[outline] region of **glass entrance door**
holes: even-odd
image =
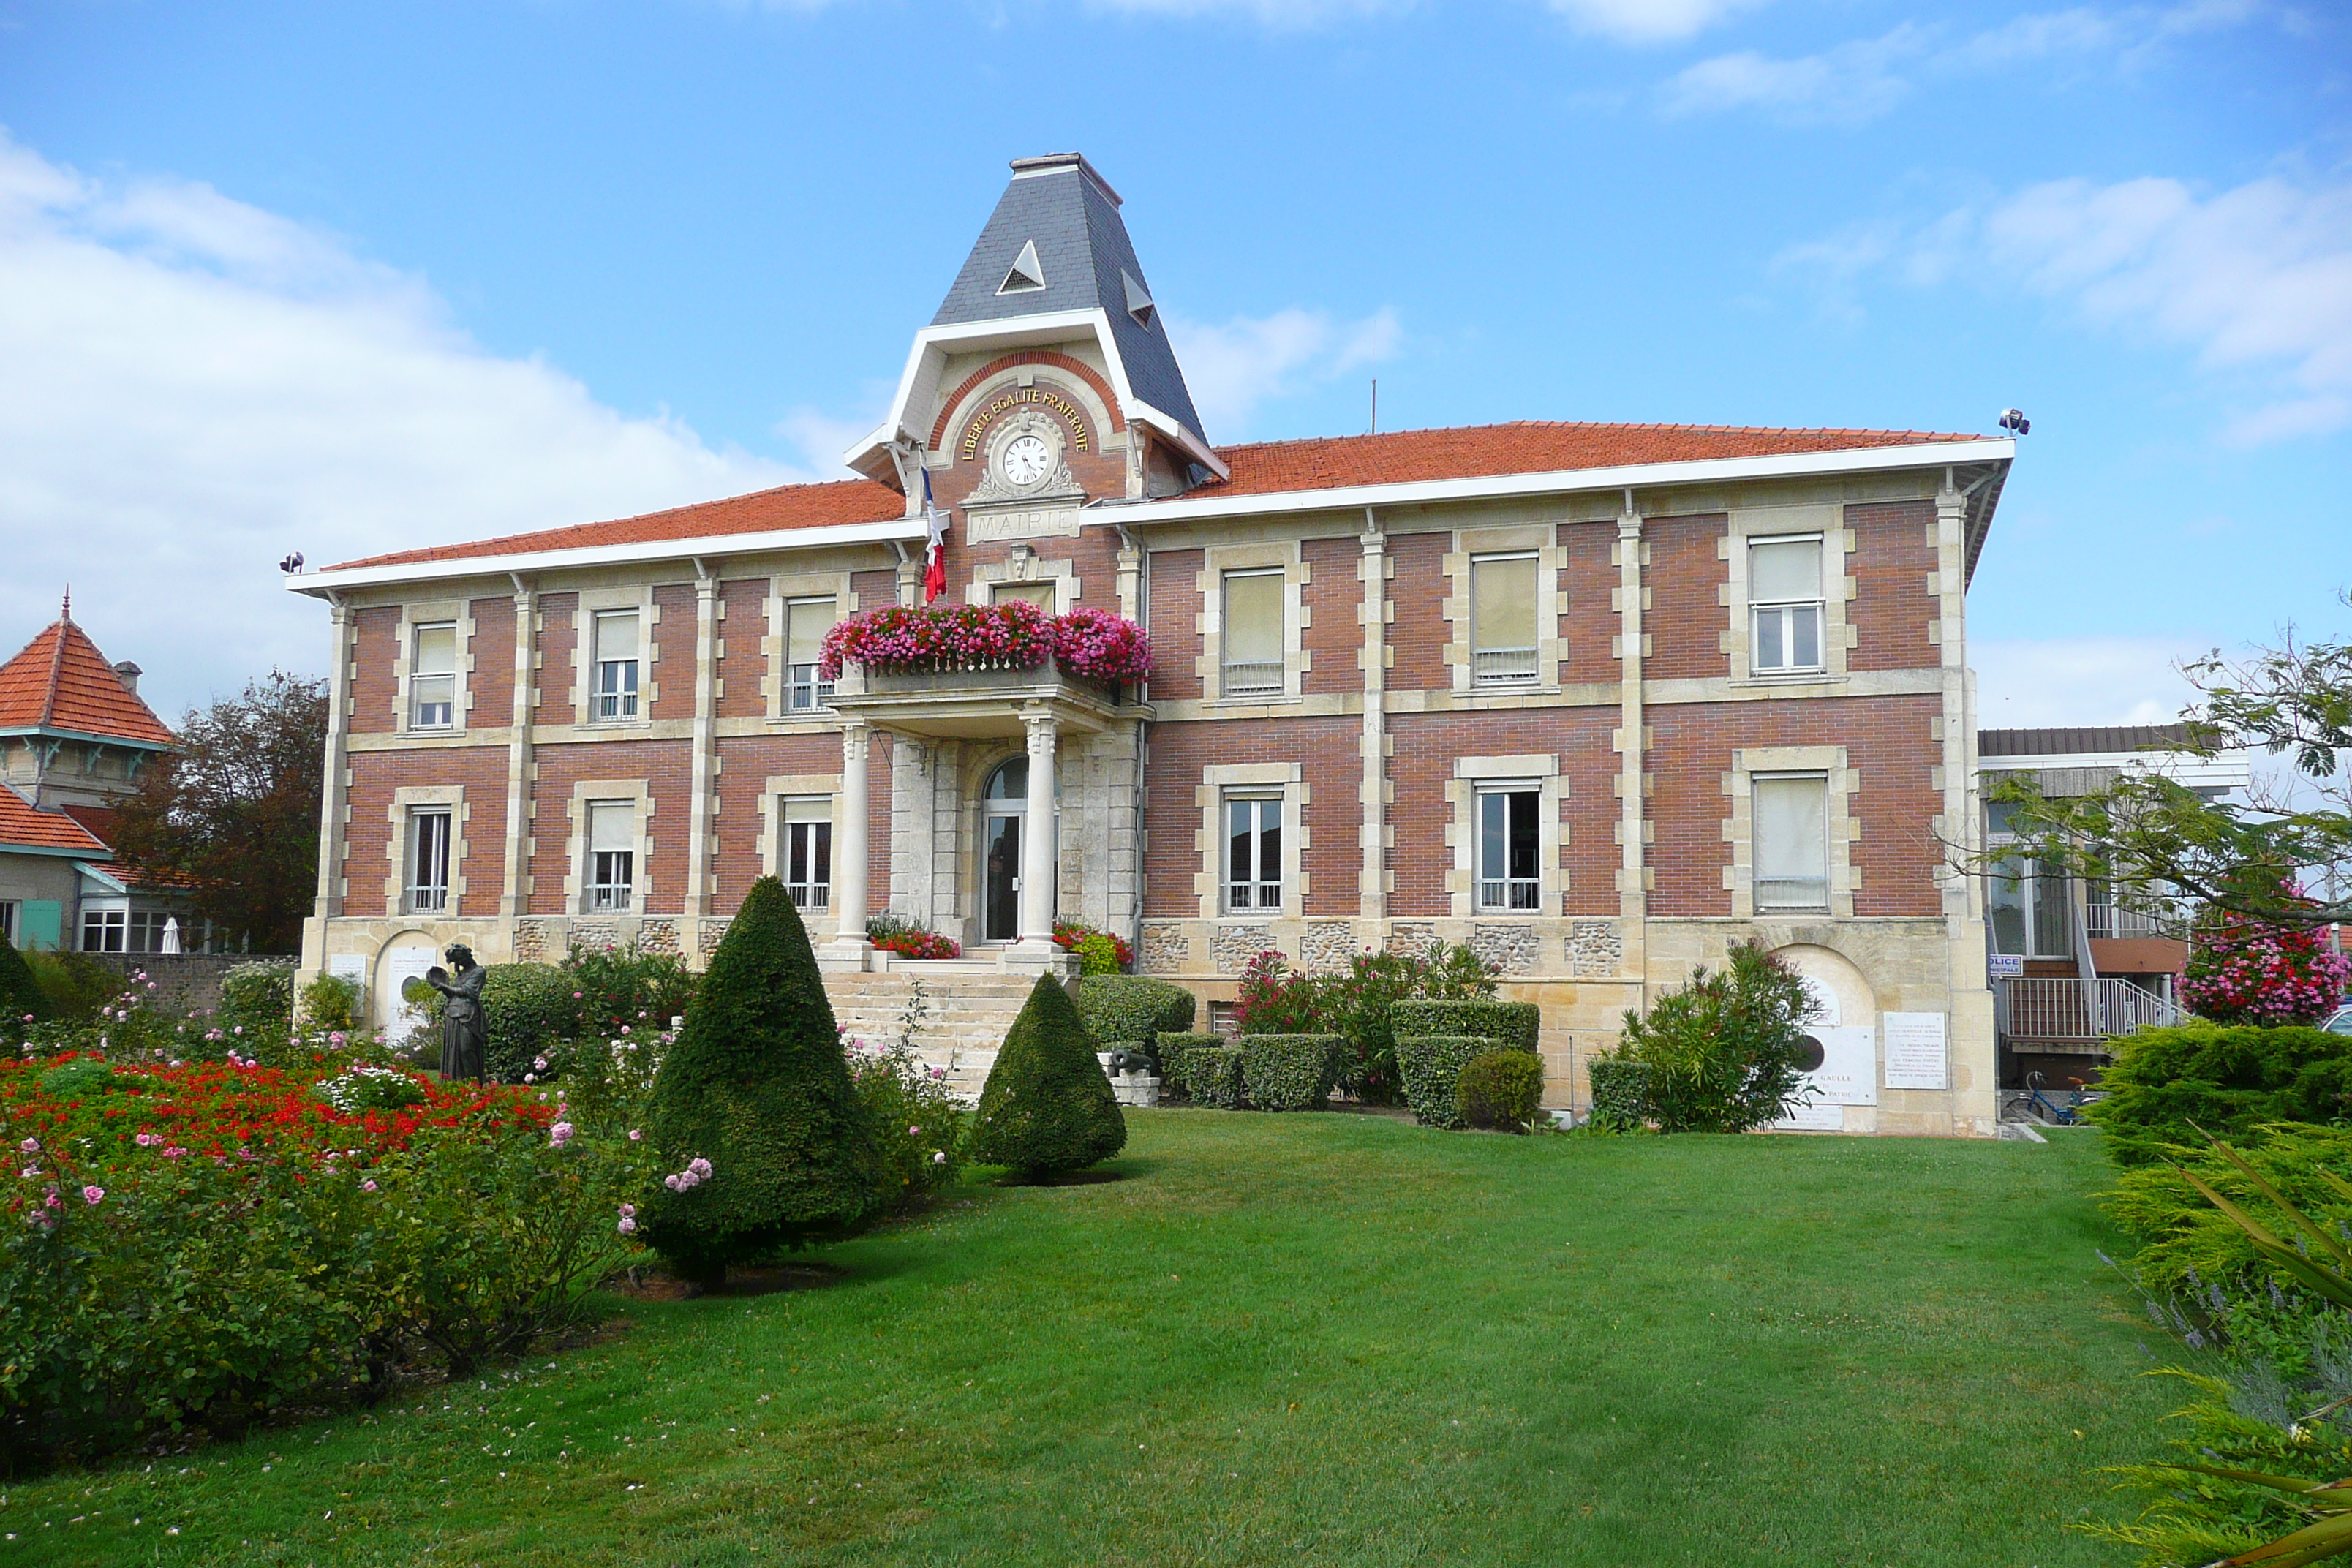
[[[1023,816],[1026,809],[1028,765],[1025,757],[1015,757],[1000,765],[990,777],[983,795],[982,863],[982,940],[991,942],[1012,942],[1021,939],[1021,888]]]

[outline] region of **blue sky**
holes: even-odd
[[[29,637],[70,578],[79,616],[113,656],[139,659],[166,715],[273,664],[321,664],[320,614],[279,593],[272,564],[570,521],[835,472],[839,449],[871,421],[1019,155],[1077,147],[1111,180],[1217,441],[1360,431],[1375,374],[1384,429],[1530,417],[1984,430],[2012,403],[2034,419],[1971,598],[1987,724],[2160,718],[2175,704],[2174,656],[2352,622],[2334,595],[2352,574],[2352,17],[2254,2],[1945,7],[1802,0],[1134,0],[897,3],[203,6],[0,0],[0,634]]]

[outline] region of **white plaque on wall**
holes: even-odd
[[[1949,1088],[1947,1044],[1947,1016],[1942,1013],[1888,1013],[1885,1014],[1885,1084],[1888,1089],[1944,1089]]]
[[[383,1008],[386,1026],[395,1037],[401,1037],[428,1022],[429,1015],[423,1009],[408,1004],[402,994],[409,979],[419,979],[438,963],[439,956],[434,949],[404,947],[392,950],[383,959],[384,988]]]

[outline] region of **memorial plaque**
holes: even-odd
[[[1885,1014],[1885,1083],[1888,1089],[1944,1089],[1949,1088],[1947,1041],[1947,1016],[1942,1013],[1889,1013]]]

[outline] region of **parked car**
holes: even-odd
[[[2336,1009],[2320,1026],[2326,1031],[2352,1036],[2352,1005]]]

